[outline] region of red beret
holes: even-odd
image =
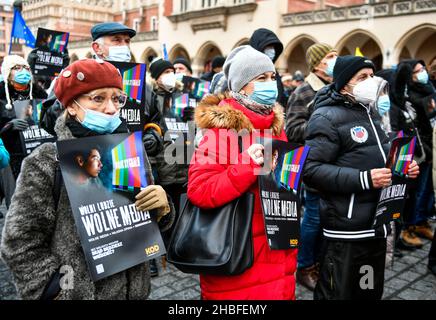
[[[81,95],[97,89],[112,87],[123,90],[123,84],[121,75],[118,69],[111,64],[102,60],[87,59],[81,60],[75,62],[62,71],[57,80],[54,89],[57,99],[61,102],[64,107],[68,106],[75,98]]]

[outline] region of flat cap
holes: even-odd
[[[124,33],[129,35],[131,39],[132,38],[136,36],[136,31],[120,23],[114,22],[107,22],[105,23],[101,23],[96,25],[91,29],[91,33],[93,41],[94,41],[104,36],[111,35],[120,34]]]

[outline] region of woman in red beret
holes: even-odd
[[[5,225],[0,249],[2,257],[12,271],[21,299],[82,299],[86,300],[101,299],[147,299],[150,287],[149,264],[141,264],[94,283],[90,278],[65,187],[61,185],[59,201],[56,205],[53,194],[55,171],[58,165],[55,145],[50,143],[41,146],[25,159]],[[120,108],[124,106],[127,98],[123,92],[122,79],[118,70],[110,63],[93,60],[82,60],[74,63],[61,73],[56,83],[55,94],[65,108],[63,115],[57,121],[55,129],[59,140],[65,140],[98,135],[127,132],[127,125],[119,115]],[[171,226],[174,215],[173,207],[161,186],[154,185],[147,188],[138,195],[136,205],[139,210],[147,211],[157,209],[160,219],[160,226],[163,231]],[[74,273],[65,276],[73,277],[73,288],[67,290],[60,287],[62,278],[60,271],[63,266],[70,266]],[[147,169],[151,170],[147,161]]]

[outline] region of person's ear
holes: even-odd
[[[96,42],[93,42],[92,44],[92,48],[94,52],[98,55],[102,55],[103,53],[101,47],[100,49],[100,44]]]
[[[70,104],[66,107],[66,109],[68,113],[71,117],[75,117],[77,116],[77,112],[73,104],[72,103]]]
[[[83,156],[79,155],[75,157],[76,161],[80,167],[83,167],[84,163],[84,159]]]

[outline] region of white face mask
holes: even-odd
[[[273,48],[269,48],[264,50],[264,54],[268,56],[271,60],[275,60],[274,59],[276,55],[275,49]]]
[[[377,100],[378,85],[374,78],[370,77],[354,86],[353,93],[353,95],[357,102],[359,102],[365,105],[368,105],[372,103]]]
[[[170,92],[174,90],[176,82],[176,77],[174,73],[172,72],[162,76],[162,84],[166,90]]]
[[[112,46],[110,47],[109,48],[109,54],[106,58],[107,61],[124,62],[130,62],[131,60],[131,52],[129,47],[127,46]]]

